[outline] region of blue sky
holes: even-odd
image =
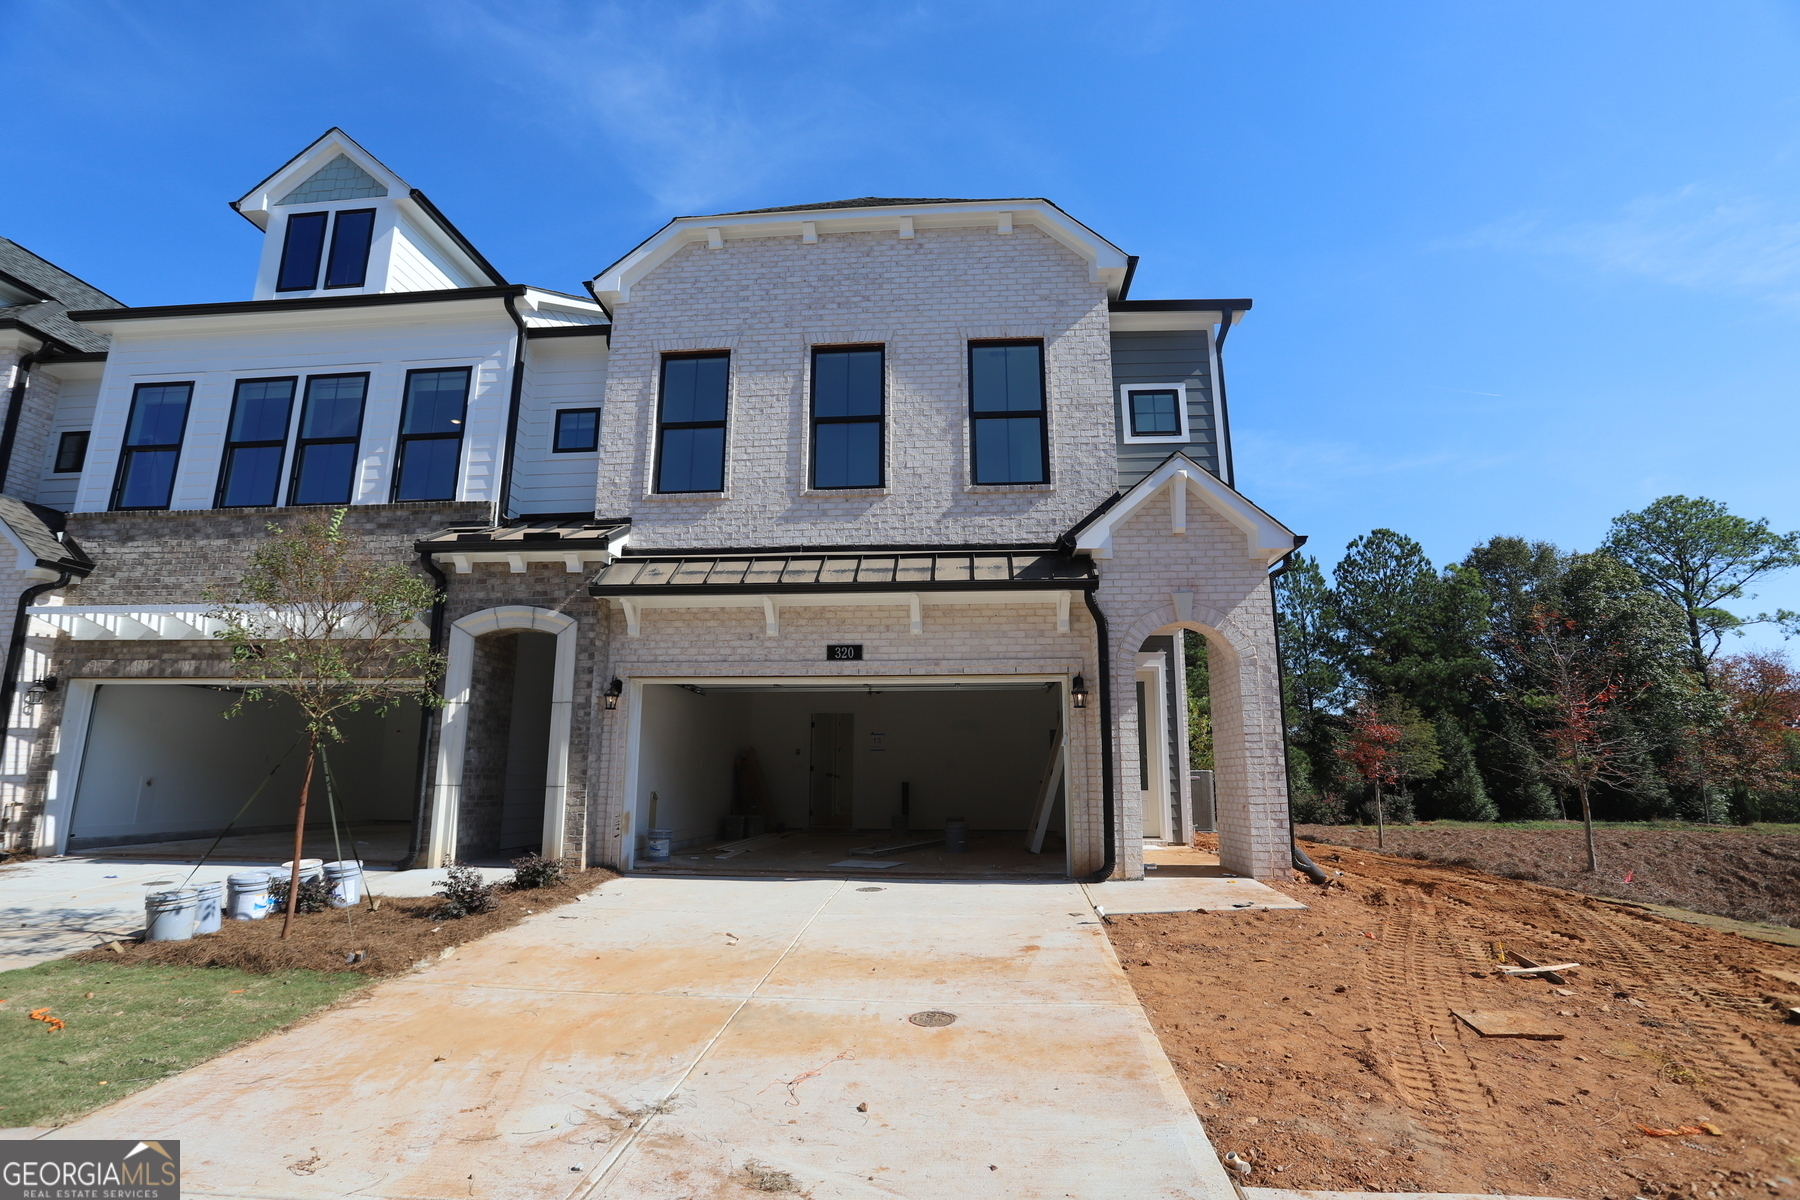
[[[1800,4],[1750,0],[1563,2],[988,3],[558,3],[547,0],[315,3],[291,6],[0,0],[0,31],[15,130],[0,230],[134,305],[247,297],[258,235],[225,206],[329,125],[339,124],[440,205],[510,278],[570,290],[671,216],[864,195],[1048,196],[1141,259],[1134,297],[1254,297],[1257,309],[1232,335],[1228,353],[1239,484],[1332,559],[1354,535],[1382,524],[1416,536],[1440,563],[1501,532],[1591,548],[1611,516],[1673,491],[1712,497],[1785,529],[1800,527],[1793,467],[1800,419]],[[1800,571],[1739,608],[1800,607]]]

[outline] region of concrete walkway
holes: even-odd
[[[1233,1198],[1234,1193],[1078,885],[1072,883],[705,879],[635,876],[474,944],[429,969],[379,985],[343,1008],[181,1075],[54,1132],[52,1138],[180,1139],[187,1196],[676,1198],[752,1196],[791,1189],[817,1199],[878,1197]]]

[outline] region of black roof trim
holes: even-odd
[[[66,513],[0,493],[0,519],[35,558],[37,567],[85,577],[94,570],[95,562],[66,533]]]
[[[1060,542],[1031,542],[1027,543],[920,544],[888,544],[788,545],[726,548],[687,548],[637,549],[627,546],[622,551],[620,558],[661,558],[665,559],[739,557],[809,554],[859,554],[882,555],[892,554],[1033,553],[1054,553],[1060,551]]]
[[[81,311],[69,314],[73,320],[83,321],[141,320],[412,304],[491,299],[523,295],[526,285],[505,284],[496,286],[447,289],[425,291],[206,303]]]
[[[1058,539],[1057,549],[1065,553],[1070,553],[1080,533],[1119,502],[1129,489],[1120,489],[1109,496],[1091,510]],[[1170,455],[1161,460],[1153,470],[1160,468],[1163,463],[1168,461]]]
[[[1125,301],[1129,295],[1140,259],[1138,255],[1128,255],[1126,272],[1121,284],[1117,301]]]
[[[822,583],[687,585],[589,584],[588,594],[595,596],[747,595],[810,593],[873,593],[890,594],[916,592],[991,591],[1072,591],[1095,590],[1100,582],[1096,576],[1040,580],[936,581],[912,581],[881,583]]]
[[[578,324],[574,325],[526,327],[526,339],[533,340],[544,338],[561,338],[585,336],[610,336],[612,329],[611,324]]]
[[[42,344],[42,350],[53,346],[61,347],[65,350],[73,350],[67,344],[39,328],[17,317],[0,317],[0,329],[16,329],[38,339]]]
[[[692,214],[692,216],[716,216],[763,215],[774,213],[859,208],[866,208],[961,203],[985,203],[1028,199],[1023,197],[977,198],[906,198],[865,196],[857,198],[809,204],[779,206],[714,214]]]
[[[410,190],[410,198],[420,206],[452,239],[457,245],[489,278],[495,286],[507,286],[507,281],[444,214],[417,187]]]
[[[102,351],[94,352],[74,352],[40,356],[37,361],[39,365],[50,366],[71,363],[106,362],[109,353]]]
[[[1254,302],[1247,298],[1234,299],[1210,299],[1114,300],[1109,302],[1109,312],[1141,312],[1250,311]]]

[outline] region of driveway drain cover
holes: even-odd
[[[879,887],[869,886],[871,887],[863,887],[856,889],[859,892],[878,892],[886,889]]]
[[[907,1019],[915,1025],[928,1028],[936,1028],[948,1026],[957,1020],[956,1014],[937,1010],[927,1010],[910,1015]]]

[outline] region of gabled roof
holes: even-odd
[[[45,507],[25,502],[9,495],[0,494],[0,538],[10,545],[16,554],[15,570],[43,577],[45,572],[66,572],[79,577],[86,577],[93,569],[94,563],[73,541],[64,535],[64,514]]]
[[[852,208],[883,207],[913,205],[981,203],[981,201],[968,198],[907,198],[861,197],[806,205],[794,205],[780,206],[720,214],[714,216],[750,215]]]
[[[1112,299],[1123,295],[1133,265],[1131,256],[1044,198],[945,200],[866,197],[811,206],[794,206],[706,216],[677,217],[593,279],[588,288],[607,307],[629,300],[631,286],[684,247],[697,242],[719,248],[732,239],[792,236],[809,243],[826,234],[894,230],[903,238],[912,238],[919,229],[984,226],[1009,234],[1016,223],[1030,225],[1048,235],[1089,263],[1089,281],[1103,284]]]
[[[7,238],[0,238],[0,282],[10,285],[9,290],[22,293],[28,298],[18,304],[0,305],[0,322],[20,327],[78,352],[105,351],[109,339],[67,319],[68,310],[118,305],[122,303]]]
[[[1247,557],[1270,564],[1297,547],[1302,539],[1255,504],[1182,453],[1176,452],[1131,488],[1091,514],[1065,535],[1064,541],[1077,552],[1101,559],[1112,557],[1112,532],[1129,520],[1148,502],[1166,489],[1180,497],[1172,507],[1173,532],[1186,533],[1185,510],[1188,498],[1196,498],[1245,534]]]
[[[470,272],[500,286],[507,281],[427,198],[337,127],[333,127],[230,206],[266,232],[275,208],[298,204],[328,203],[332,200],[383,196],[394,199],[416,222],[439,231],[448,243],[446,248],[463,257]]]

